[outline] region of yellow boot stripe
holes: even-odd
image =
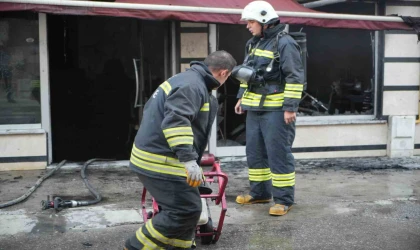
[[[152,220],[149,220],[146,224],[146,228],[148,231],[152,236],[152,237],[161,242],[175,247],[184,248],[190,248],[192,245],[192,240],[190,241],[175,239],[171,239],[166,237],[159,232],[153,227]]]

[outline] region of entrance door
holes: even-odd
[[[164,78],[165,65],[164,54],[164,35],[166,31],[167,23],[147,21],[128,18],[72,16],[57,16],[49,15],[48,20],[48,32],[50,63],[51,109],[52,131],[53,161],[58,162],[64,159],[75,161],[83,161],[93,158],[103,158],[121,160],[128,160],[133,142],[139,123],[139,106],[135,107],[136,89],[136,76],[132,58],[142,59],[142,76],[145,86],[142,97],[143,103]]]

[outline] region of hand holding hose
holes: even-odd
[[[187,183],[192,187],[197,187],[201,184],[203,177],[203,175],[202,171],[200,167],[195,160],[191,160],[193,161],[184,162],[186,172],[187,176]]]

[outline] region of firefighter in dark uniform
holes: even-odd
[[[236,66],[236,62],[230,54],[224,51],[217,51],[212,53],[202,62],[191,62],[191,68],[168,79],[157,88],[145,106],[143,118],[133,146],[130,161],[130,168],[137,173],[144,186],[154,198],[161,208],[160,212],[143,226],[130,238],[126,242],[124,250],[138,249],[190,249],[195,235],[195,231],[201,212],[202,205],[198,187],[202,183],[203,175],[199,163],[207,144],[212,125],[218,109],[217,100],[211,95],[211,91],[221,86],[231,74],[232,69]]]
[[[246,124],[246,152],[249,169],[250,193],[246,195],[239,195],[235,201],[240,204],[248,204],[269,202],[273,198],[275,204],[269,209],[269,214],[278,216],[287,214],[294,202],[295,174],[294,159],[291,149],[295,134],[295,120],[304,85],[304,71],[301,58],[300,48],[296,41],[284,31],[285,25],[280,23],[279,17],[274,9],[267,1],[255,1],[248,4],[243,10],[241,20],[247,21],[247,29],[254,35],[246,44],[246,57],[243,65],[236,67],[232,75],[241,80],[240,89],[237,96],[239,99],[234,111],[239,115],[247,111]],[[250,69],[254,71],[250,78],[237,77],[238,72],[243,73]]]

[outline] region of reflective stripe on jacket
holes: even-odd
[[[155,177],[170,178],[186,177],[183,162],[194,160],[199,161],[206,147],[212,124],[215,118],[218,107],[217,100],[211,95],[211,91],[221,85],[212,75],[207,66],[200,62],[191,62],[191,68],[170,78],[159,86],[145,105],[141,124],[135,139],[130,160],[131,168],[138,172]]]
[[[245,63],[251,63],[252,67],[256,70],[258,74],[263,76],[263,80],[247,84],[241,83],[237,97],[242,99],[241,104],[244,110],[248,110],[263,111],[272,110],[297,111],[302,94],[304,81],[304,71],[301,58],[299,45],[293,38],[286,34],[282,35],[278,40],[278,46],[276,49],[276,36],[284,30],[284,25],[280,24],[276,26],[265,30],[263,37],[253,37],[247,42],[246,47]],[[266,69],[271,65],[271,71]]]

